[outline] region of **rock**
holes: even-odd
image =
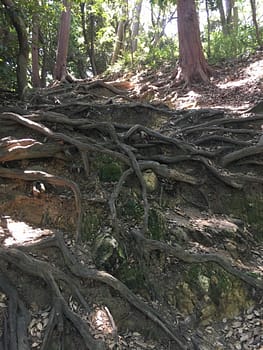
[[[143,172],[143,178],[145,182],[147,190],[147,191],[151,193],[152,192],[156,191],[158,188],[158,179],[155,173],[151,170],[147,170]]]

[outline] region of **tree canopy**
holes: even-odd
[[[21,95],[27,83],[32,87],[44,87],[54,79],[62,79],[67,72],[78,78],[85,78],[107,72],[117,73],[127,70],[135,70],[141,67],[152,67],[167,63],[172,66],[188,61],[186,49],[179,51],[179,47],[184,47],[189,41],[186,32],[177,29],[177,19],[180,29],[186,22],[184,15],[176,10],[190,3],[196,7],[197,20],[190,35],[198,43],[200,53],[192,56],[202,57],[202,61],[207,60],[210,65],[225,59],[237,57],[262,47],[262,4],[258,1],[252,0],[248,2],[241,1],[203,0],[198,1],[150,0],[127,0],[105,1],[98,0],[80,1],[72,1],[71,7],[69,1],[34,1],[0,0],[0,20],[2,24],[0,32],[0,56],[1,88],[16,89]],[[202,74],[196,74],[195,80],[208,80],[207,69],[203,64]],[[71,21],[65,26],[63,19],[65,13],[71,14]],[[60,65],[64,66],[64,72],[58,72]],[[190,30],[189,23],[184,27]],[[186,79],[189,83],[189,73]],[[62,51],[65,58],[61,57]]]

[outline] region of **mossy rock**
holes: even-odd
[[[158,179],[155,173],[151,170],[147,170],[143,172],[143,179],[144,179],[147,191],[151,193],[157,190],[158,188]]]
[[[184,277],[190,289],[199,302],[202,322],[206,324],[210,322],[217,317],[224,318],[222,317],[230,318],[234,317],[242,310],[251,305],[251,301],[249,297],[248,292],[243,284],[237,279],[223,270],[223,269],[213,264],[196,264],[191,266],[185,273]]]
[[[195,306],[197,302],[197,298],[195,294],[191,289],[188,283],[184,282],[181,282],[176,288],[175,292],[176,294],[176,306],[183,315],[188,315],[193,313],[194,311]]]
[[[93,253],[95,261],[98,266],[104,266],[109,262],[111,257],[112,258],[115,254],[114,261],[116,256],[117,258],[118,243],[116,239],[108,233],[101,233],[95,237],[93,246],[94,250],[94,253]]]

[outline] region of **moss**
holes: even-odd
[[[224,198],[224,207],[226,211],[230,214],[240,218],[244,220],[252,229],[255,233],[255,238],[263,241],[263,218],[262,214],[263,208],[263,199],[262,192],[263,188],[253,188],[251,185],[251,188],[247,188],[242,192],[234,192],[229,196]]]
[[[182,282],[177,286],[176,291],[176,306],[180,311],[182,314],[187,315],[193,313],[197,300],[196,296],[192,291],[188,283],[184,282]]]
[[[107,156],[101,156],[96,159],[96,160],[93,165],[96,168],[98,172],[99,178],[102,182],[114,182],[119,180],[122,174],[123,170],[122,165],[117,161]]]
[[[149,230],[152,238],[158,240],[162,239],[163,238],[167,228],[166,226],[166,222],[165,217],[161,210],[160,210],[157,208],[152,208],[154,209],[150,209],[149,216]]]
[[[240,281],[226,272],[221,268],[213,264],[194,264],[189,267],[185,274],[184,280],[187,281],[188,285],[195,297],[199,300],[200,304],[201,319],[204,324],[207,324],[217,317],[225,317],[230,318],[235,316],[244,308],[249,306],[251,302],[246,289]],[[193,296],[191,300],[195,300]]]
[[[98,230],[101,224],[101,222],[102,218],[100,217],[99,213],[87,213],[84,216],[82,223],[82,236],[83,240],[90,240],[93,236]]]
[[[121,208],[121,215],[137,220],[141,220],[143,216],[144,211],[143,206],[140,201],[136,193],[134,192],[130,194],[130,195],[123,203],[123,204]]]
[[[124,283],[125,283],[127,287],[135,291],[137,291],[142,290],[145,286],[145,282],[144,275],[142,269],[138,266],[131,266],[126,262],[124,262],[121,266],[117,273],[117,277]]]
[[[120,165],[117,163],[108,163],[110,164],[106,164],[99,169],[99,177],[101,181],[105,182],[118,181],[120,178],[122,173],[122,169]]]

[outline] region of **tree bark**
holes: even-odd
[[[37,88],[41,86],[40,80],[39,69],[39,17],[38,13],[34,13],[32,19],[32,69],[32,87]]]
[[[211,55],[211,23],[210,18],[209,5],[208,0],[206,0],[205,3],[206,8],[207,22],[207,53],[208,59]]]
[[[71,11],[71,4],[70,0],[63,0],[63,4],[64,8],[61,14],[60,25],[58,39],[58,43],[56,59],[55,67],[54,72],[54,79],[60,81],[65,77],[66,73],[67,57],[70,31]]]
[[[200,37],[200,32],[197,13],[194,0],[178,0],[177,8],[178,16],[178,25],[179,47],[179,57],[182,77],[187,85],[191,85],[192,83],[207,82],[209,81],[209,77],[211,73],[211,70],[205,58],[202,47]]]
[[[133,11],[133,20],[131,36],[131,52],[133,53],[137,50],[138,38],[140,22],[140,17],[142,6],[142,0],[136,0],[136,2]]]
[[[111,60],[111,64],[112,64],[116,63],[121,51],[121,49],[124,43],[125,32],[125,28],[127,21],[127,10],[128,4],[127,0],[125,0],[125,1],[122,6],[121,17],[121,18],[118,24],[117,30],[116,39],[112,56]]]
[[[87,18],[86,17],[86,4],[81,2],[80,6],[81,12],[82,30],[85,44],[88,56],[89,56],[91,68],[93,75],[96,76],[97,74],[97,69],[95,59],[95,43],[94,45],[95,39],[95,19],[94,15],[91,10],[89,16],[89,30],[87,30],[86,23]],[[90,6],[92,5],[91,3]]]
[[[20,98],[23,98],[27,85],[27,70],[29,54],[29,47],[27,33],[27,29],[19,10],[13,2],[12,0],[1,0],[11,20],[12,25],[14,26],[17,33],[18,39],[19,48],[17,58],[17,67],[16,71],[17,75],[17,88]]]
[[[256,39],[259,47],[262,48],[262,41],[260,35],[259,28],[257,20],[256,8],[256,4],[255,0],[250,0],[252,16],[253,22],[255,29]]]
[[[217,6],[219,10],[220,15],[220,19],[222,28],[222,31],[224,35],[227,35],[228,32],[227,27],[226,18],[223,4],[222,0],[217,0]]]

